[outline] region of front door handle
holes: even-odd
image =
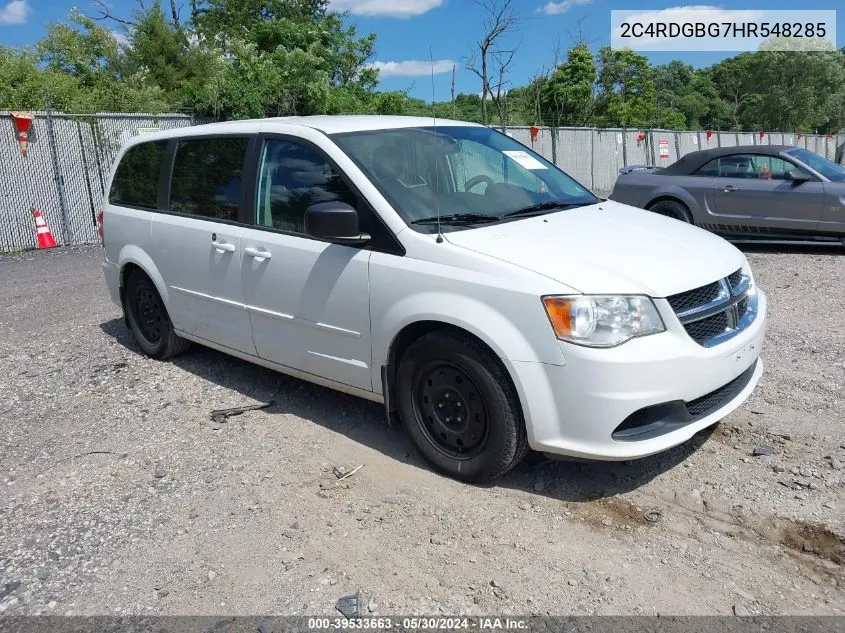
[[[731,185],[725,185],[723,188],[724,192],[728,193],[731,192],[738,190],[735,186]]]
[[[243,250],[245,254],[254,258],[258,260],[262,260],[271,259],[273,253],[266,251],[251,247],[248,247]]]
[[[218,253],[230,252],[234,252],[236,249],[234,244],[228,243],[220,242],[213,240],[212,245]]]

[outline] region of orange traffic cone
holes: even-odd
[[[56,247],[57,245],[40,211],[33,208],[33,212],[35,220],[38,245],[38,249],[46,249]]]

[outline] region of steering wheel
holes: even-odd
[[[468,180],[465,184],[465,191],[468,191],[477,185],[483,182],[487,182],[488,186],[494,184],[494,181],[489,177],[485,175],[478,175]]]

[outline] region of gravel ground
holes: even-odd
[[[495,487],[472,487],[432,474],[401,431],[384,425],[381,407],[266,370],[201,347],[164,364],[142,357],[108,296],[99,270],[100,248],[87,247],[0,257],[0,568],[0,614],[333,614],[337,598],[361,590],[369,613],[560,614],[845,614],[845,391],[845,336],[841,317],[845,290],[845,254],[836,251],[758,250],[749,253],[758,281],[770,297],[770,325],[764,352],[767,373],[750,401],[715,428],[665,455],[627,463],[562,463],[534,455]],[[271,401],[277,404],[213,425],[210,410]],[[340,482],[332,469],[361,466],[354,475]]]

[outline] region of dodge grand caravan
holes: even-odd
[[[453,121],[381,116],[317,116],[220,123],[145,135],[127,141],[116,160],[100,222],[107,285],[143,353],[162,360],[184,351],[191,341],[315,383],[384,403],[388,418],[401,420],[415,445],[438,470],[467,481],[492,481],[516,465],[529,449],[581,458],[624,460],[647,456],[679,444],[733,411],[747,398],[761,377],[766,301],[743,254],[721,238],[685,223],[599,198],[548,161],[506,135],[479,125]]]

